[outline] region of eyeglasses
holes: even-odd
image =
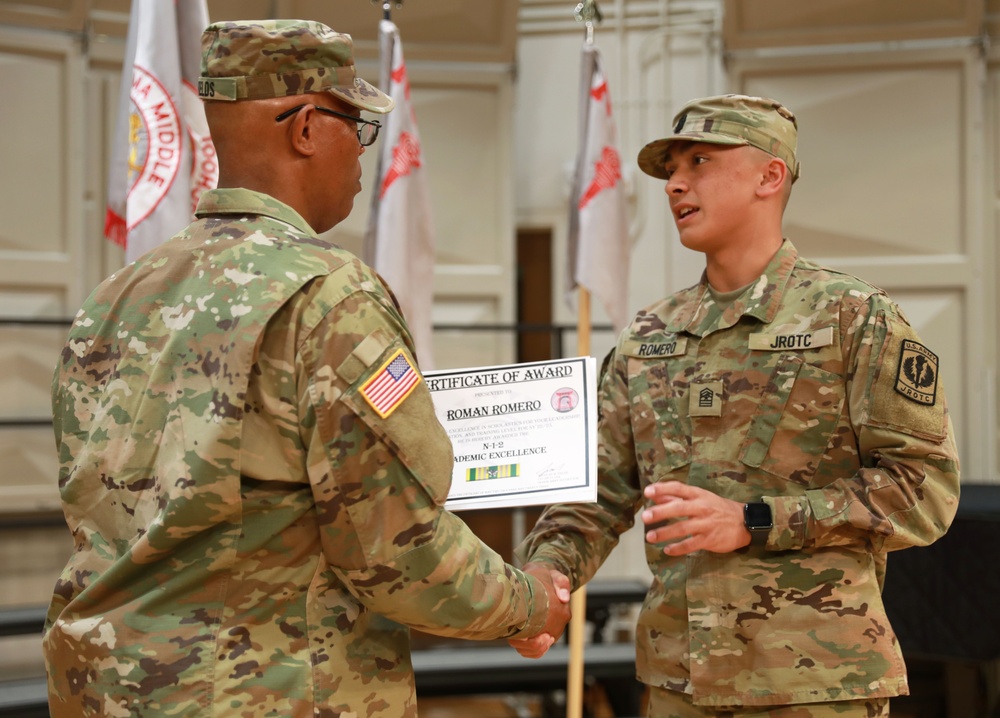
[[[338,112],[315,104],[314,108],[319,112],[345,119],[355,123],[357,126],[357,134],[359,142],[362,146],[369,146],[374,143],[377,138],[381,124],[377,121],[366,120],[359,117]],[[290,117],[307,105],[303,104],[291,108],[276,116],[276,122],[280,122]]]

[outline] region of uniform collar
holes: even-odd
[[[690,290],[696,295],[686,315],[679,318],[679,330],[698,336],[704,336],[713,332],[734,326],[744,316],[750,316],[766,324],[771,322],[780,308],[782,297],[799,255],[793,244],[786,239],[768,264],[763,274],[748,286],[744,292],[725,308],[720,308],[715,302],[709,289],[707,275],[703,273],[701,282]]]
[[[306,235],[315,236],[315,232],[296,210],[284,203],[266,194],[242,188],[226,188],[205,191],[201,196],[194,216],[199,218],[222,215],[261,215],[273,218],[289,225]]]

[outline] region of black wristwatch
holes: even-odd
[[[764,502],[751,502],[744,505],[744,524],[751,536],[751,545],[762,546],[766,544],[769,533],[774,524],[770,505]]]

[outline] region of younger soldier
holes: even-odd
[[[804,260],[781,232],[782,214],[798,172],[796,118],[773,99],[731,95],[694,100],[676,115],[672,134],[645,146],[637,159],[643,172],[663,180],[682,245],[706,254],[706,269],[700,282],[640,312],[620,336],[600,388],[599,500],[596,504],[552,506],[518,550],[532,563],[564,571],[576,587],[588,582],[641,507],[653,580],[637,629],[637,678],[650,686],[650,718],[816,718],[830,716],[865,718],[888,715],[888,698],[908,692],[902,655],[880,599],[888,551],[932,543],[946,532],[958,506],[959,464],[935,355],[919,338],[900,310],[881,290],[861,280]],[[513,641],[525,653],[536,651],[533,641]]]
[[[548,569],[531,576],[506,564],[443,507],[452,473],[451,443],[438,421],[414,358],[411,335],[387,286],[353,255],[316,236],[346,218],[360,189],[360,156],[377,135],[378,123],[360,118],[360,111],[388,113],[393,100],[355,75],[351,38],[314,21],[219,22],[204,31],[201,91],[220,164],[220,189],[203,194],[194,224],[102,283],[79,311],[57,368],[53,389],[54,424],[61,465],[59,485],[76,549],[55,588],[44,635],[52,717],[110,716],[415,718],[417,714],[407,626],[442,635],[476,639],[559,633],[569,613]]]

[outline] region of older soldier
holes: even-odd
[[[414,717],[417,712],[406,625],[442,635],[484,639],[560,632],[569,595],[546,570],[532,577],[506,564],[442,506],[451,484],[452,452],[413,357],[411,337],[393,297],[374,272],[349,253],[316,236],[347,217],[360,186],[360,156],[375,139],[379,124],[359,117],[360,111],[388,113],[393,100],[355,75],[351,38],[312,21],[218,23],[205,30],[201,89],[221,165],[220,188],[204,194],[191,226],[101,284],[78,314],[56,371],[53,402],[62,495],[76,550],[55,588],[44,639],[53,716]]]
[[[730,95],[692,101],[675,117],[673,134],[644,146],[637,159],[643,172],[666,181],[666,192],[683,246],[705,253],[707,266],[701,282],[641,311],[619,338],[600,388],[599,501],[593,506],[551,506],[519,550],[530,561],[566,572],[575,587],[587,582],[641,509],[653,582],[640,616],[637,634],[637,678],[649,685],[651,718],[743,717],[800,718],[888,716],[888,698],[908,692],[903,658],[880,599],[888,552],[937,540],[951,523],[958,504],[959,467],[936,356],[918,337],[900,310],[878,287],[803,259],[781,233],[782,214],[798,170],[794,114],[772,99]],[[526,653],[533,641],[514,641]]]

